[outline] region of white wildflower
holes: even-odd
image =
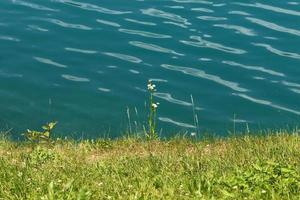
[[[195,131],[194,133],[193,131],[191,134],[192,137],[195,137],[196,135]]]
[[[150,83],[147,85],[148,89],[148,90],[153,91],[155,90],[156,85]]]
[[[158,103],[152,103],[152,106],[155,110],[158,106]]]

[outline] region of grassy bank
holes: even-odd
[[[196,141],[184,138],[176,138],[165,141],[145,141],[136,139],[102,140],[74,142],[70,141],[57,141],[51,145],[42,145],[34,146],[25,142],[13,142],[6,139],[0,139],[0,199],[129,199],[281,199],[300,199],[300,137],[295,134],[275,133],[268,136],[246,136],[223,139]]]

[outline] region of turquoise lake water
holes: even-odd
[[[180,131],[195,131],[193,106],[199,119],[200,132],[208,131],[223,134],[233,130],[233,123],[238,131],[246,130],[247,124],[250,130],[270,128],[274,129],[294,127],[300,123],[300,1],[253,1],[151,0],[128,1],[120,0],[87,0],[83,1],[61,0],[0,0],[0,129],[13,128],[13,134],[20,133],[28,128],[35,129],[49,121],[59,121],[56,132],[77,137],[96,137],[105,135],[116,136],[130,127],[133,131],[145,124],[146,114],[145,103],[148,97],[146,85],[150,78],[157,85],[156,101],[160,102],[158,113],[158,125],[162,135],[167,136]],[[191,102],[191,94],[194,100],[194,107]]]

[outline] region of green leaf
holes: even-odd
[[[47,131],[46,132],[45,131],[43,135],[49,138],[50,137],[50,133],[51,132]]]
[[[49,130],[52,130],[54,128],[57,123],[58,122],[52,122],[48,124]]]

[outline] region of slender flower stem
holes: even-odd
[[[154,100],[154,92],[156,91],[155,87],[157,87],[150,81],[149,80],[147,87],[148,87],[149,95],[149,110],[148,127],[149,129],[147,135],[148,139],[154,139],[158,137],[156,130],[156,113],[158,105],[158,103],[155,103]]]

